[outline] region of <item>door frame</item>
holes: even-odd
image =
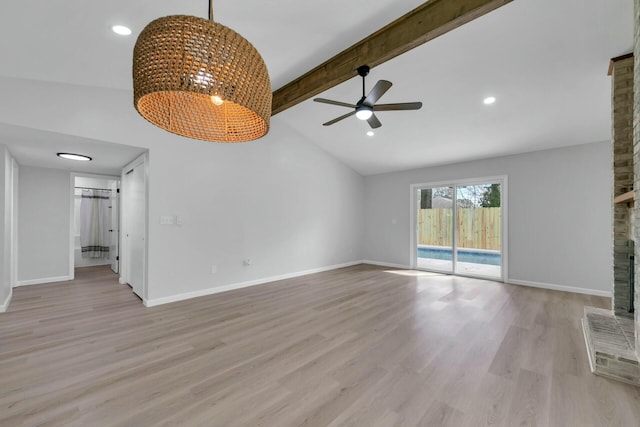
[[[121,233],[120,248],[119,283],[124,284],[128,284],[129,264],[128,254],[129,248],[122,236],[122,231],[127,228],[129,219],[126,214],[127,199],[126,194],[125,177],[130,170],[143,165],[144,187],[144,205],[145,211],[143,214],[144,227],[143,228],[143,236],[144,240],[143,247],[142,286],[142,300],[145,305],[148,298],[148,245],[149,223],[148,219],[149,215],[149,163],[148,152],[142,154],[134,160],[123,167],[121,172],[120,183],[120,229]]]
[[[18,214],[19,170],[19,165],[12,156],[10,160],[11,187],[10,192],[10,201],[11,211],[9,216],[10,220],[10,286],[12,290],[18,283]]]
[[[438,187],[453,186],[455,191],[458,186],[483,184],[495,182],[500,182],[501,188],[501,278],[484,276],[461,274],[455,271],[455,251],[452,251],[453,263],[453,273],[443,272],[438,273],[451,274],[459,276],[495,280],[503,282],[508,279],[508,179],[508,175],[496,175],[498,176],[476,177],[459,179],[455,179],[444,181],[420,183],[410,185],[410,234],[409,238],[410,250],[409,252],[410,256],[409,264],[412,270],[418,270],[417,265],[417,234],[418,230],[417,219],[417,213],[418,201],[416,195],[418,189]],[[457,217],[455,202],[453,208],[453,225],[457,223]],[[457,237],[457,227],[454,226],[453,234],[454,244]]]
[[[114,273],[119,274],[120,268],[120,247],[121,243],[120,222],[120,179],[114,182],[110,199],[112,208],[115,206],[111,213],[111,229],[116,231],[115,242],[115,257],[112,259],[111,268]],[[113,236],[111,234],[109,243],[112,247]]]
[[[86,173],[76,172],[70,172],[70,208],[69,253],[69,272],[70,280],[75,280],[75,203],[75,181],[76,177],[87,178],[103,179],[105,180],[120,181],[120,177],[116,175],[106,175]]]

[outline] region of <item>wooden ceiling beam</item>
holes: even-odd
[[[280,88],[273,93],[272,116],[329,89],[357,75],[356,70],[358,66],[366,64],[373,68],[424,43],[450,31],[512,1],[513,0],[430,0],[331,58],[325,62]]]

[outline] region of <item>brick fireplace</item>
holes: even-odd
[[[640,342],[640,286],[633,286],[634,277],[640,278],[640,266],[638,255],[640,249],[640,0],[634,0],[634,52],[612,59],[609,71],[612,84],[612,157],[613,161],[612,246],[613,267],[612,278],[612,300],[611,311],[586,307],[583,324],[592,373],[640,386],[639,347],[635,344]]]
[[[635,210],[640,204],[640,0],[635,0],[634,19],[635,24],[634,33],[634,59],[635,63],[634,72],[634,105],[633,122],[634,156],[634,172]],[[640,286],[635,286],[635,293],[634,298],[636,310],[635,313],[635,341],[640,343]],[[633,234],[637,253],[640,246],[640,215],[634,211],[633,220]],[[635,277],[639,277],[638,256],[636,252],[635,261]],[[640,355],[639,347],[636,347],[636,356]]]
[[[634,87],[634,58],[632,53],[611,60],[609,71],[612,83],[612,126],[613,190],[613,274],[612,309],[617,316],[632,318],[631,305],[630,279],[632,266],[630,260],[634,253],[634,247],[631,216],[632,212],[634,181],[633,109]]]

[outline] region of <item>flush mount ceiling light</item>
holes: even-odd
[[[375,135],[374,131],[368,131],[367,134],[367,136],[371,137]]]
[[[484,99],[483,102],[485,105],[489,105],[495,103],[496,99],[495,97],[491,96]]]
[[[131,29],[125,26],[121,25],[115,25],[111,27],[111,28],[113,32],[119,35],[126,36],[130,35],[132,33]]]
[[[134,104],[137,111],[149,122],[172,133],[195,139],[220,142],[243,142],[257,139],[268,133],[271,113],[272,97],[269,75],[264,61],[253,45],[233,30],[213,21],[213,0],[209,0],[209,19],[181,15],[169,16],[157,19],[148,24],[138,37],[134,50],[133,67]]]
[[[70,160],[85,161],[91,161],[92,159],[91,157],[84,155],[72,153],[57,153],[58,157]]]

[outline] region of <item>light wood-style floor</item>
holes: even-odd
[[[640,426],[640,389],[590,374],[580,324],[583,305],[608,307],[607,299],[427,273],[406,272],[362,265],[147,309],[106,267],[80,269],[74,282],[17,288],[8,312],[0,315],[0,426],[157,426],[415,426]]]

